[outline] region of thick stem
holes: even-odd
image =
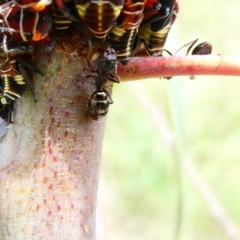
[[[84,79],[83,69],[86,65],[85,55],[86,49],[81,43],[79,35],[75,34],[73,38],[59,39],[52,53],[46,53],[41,46],[36,53],[36,67],[45,73],[44,77],[35,75],[35,82],[36,96],[39,101],[35,104],[29,91],[20,100],[15,103],[14,122],[9,128],[8,133],[1,143],[0,148],[0,190],[0,225],[3,239],[94,239],[95,231],[95,213],[99,166],[104,132],[105,118],[98,121],[91,120],[88,114],[88,100],[95,87]]]

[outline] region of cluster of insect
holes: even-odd
[[[170,29],[177,16],[179,8],[177,0],[61,0],[20,0],[6,1],[0,6],[0,26],[1,34],[0,57],[0,71],[1,75],[0,88],[0,116],[12,124],[12,119],[13,105],[16,99],[21,98],[27,86],[31,91],[33,98],[36,101],[34,90],[28,75],[25,70],[25,68],[41,74],[43,73],[30,65],[27,60],[34,53],[34,46],[37,41],[44,41],[51,34],[51,41],[48,41],[46,50],[50,51],[53,48],[56,37],[66,34],[73,26],[87,36],[92,43],[103,44],[104,48],[97,61],[97,70],[91,70],[92,74],[85,77],[94,77],[95,81],[96,89],[91,96],[89,102],[89,112],[92,119],[97,120],[107,114],[109,105],[113,103],[112,98],[104,86],[107,81],[111,81],[118,84],[120,81],[117,75],[117,62],[126,65],[133,56],[162,56],[164,49],[164,45]]]

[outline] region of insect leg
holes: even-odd
[[[20,57],[18,60],[19,64],[20,63],[24,66],[33,71],[41,75],[42,76],[44,76],[44,73],[43,73],[39,70],[29,64],[22,59]]]
[[[25,70],[26,69],[24,69],[22,64],[18,64],[18,69],[19,67],[20,72],[23,76],[26,82],[26,83],[32,94],[34,101],[37,102],[37,101],[33,87],[33,86]]]
[[[8,122],[9,124],[13,124],[12,118],[13,114],[12,115],[13,111],[13,103],[11,103],[7,105],[8,109]]]

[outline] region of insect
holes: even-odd
[[[97,60],[97,70],[92,70],[91,69],[92,73],[96,73],[98,76],[99,77],[95,79],[95,84],[98,85],[103,85],[109,80],[116,83],[120,83],[120,80],[118,76],[117,75],[117,58],[115,50],[111,47],[107,47],[100,55]]]
[[[18,6],[19,8],[24,9],[32,10],[37,11],[41,11],[46,9],[48,5],[52,4],[52,0],[13,0],[14,4]],[[74,3],[74,1],[72,0],[55,0],[53,3],[55,4],[65,17],[66,17],[70,20],[76,21],[76,19],[71,13],[67,6],[65,4],[66,2],[70,2],[70,1]]]
[[[203,42],[198,45],[193,49],[191,54],[194,55],[204,55],[211,54],[212,52],[212,44],[206,41],[204,42]],[[186,53],[188,54],[188,53],[190,50]]]
[[[178,0],[160,0],[162,1],[147,0],[145,9],[144,10],[144,18],[139,28],[138,36],[139,38],[138,44],[134,52],[135,55],[141,54],[146,55],[142,53],[143,48],[150,56],[161,56],[164,49],[164,45],[167,37],[172,25],[176,19],[179,9]]]
[[[53,2],[50,7],[51,7],[51,14],[53,22],[53,30],[50,34],[49,38],[47,42],[46,49],[44,50],[49,51],[51,51],[53,48],[55,44],[57,37],[62,36],[67,34],[69,28],[75,20],[75,13],[76,11],[75,2],[71,0],[63,0],[64,5],[68,10],[71,17],[67,17],[60,9],[56,3],[57,2]]]
[[[13,102],[9,103],[11,104],[5,105],[1,103],[0,104],[0,117],[4,120],[10,124],[14,123],[13,122],[12,120],[13,108]],[[2,97],[2,93],[0,91],[0,98]]]
[[[78,12],[78,14],[81,19],[86,25],[87,27],[93,35],[94,37],[100,40],[105,40],[106,37],[108,33],[113,26],[115,22],[119,16],[123,6],[124,2],[124,0],[78,0],[76,1],[76,5]]]
[[[176,55],[180,50],[189,45],[188,49],[187,50],[186,55],[188,55],[191,49],[193,48],[192,52],[191,51],[191,55],[207,55],[212,53],[212,44],[209,42],[205,41],[199,44],[195,47],[194,48],[193,47],[198,40],[198,38],[184,45],[180,48],[173,54],[166,50],[164,50],[170,54],[168,55]],[[190,76],[189,76],[191,80],[194,80],[196,78],[192,75]],[[165,78],[169,79],[172,77],[167,77]]]
[[[22,43],[20,42],[38,41],[46,37],[51,30],[52,26],[52,18],[47,8],[41,12],[35,11],[30,11],[25,9],[21,9],[18,5],[17,7],[12,1],[0,6],[0,27],[4,33],[8,36],[9,39],[8,42],[9,45],[11,41],[14,45]]]
[[[24,68],[24,66],[30,69],[39,73],[39,71],[38,71],[30,65],[26,63],[26,62],[19,58],[18,60],[13,61],[8,65],[8,69],[4,70],[0,69],[1,75],[1,91],[3,95],[0,100],[2,104],[6,105],[14,101],[22,96],[26,89],[26,85],[29,88],[32,94],[34,101],[37,102],[33,88],[33,87],[29,78]]]
[[[27,9],[28,8],[36,11],[40,11],[46,8],[46,6],[51,4],[53,2],[50,0],[13,0],[14,4],[15,4],[19,7],[23,9]]]
[[[166,52],[170,55],[172,56],[176,55],[179,51],[187,46],[189,46],[187,50],[186,55],[188,55],[191,49],[193,48],[191,56],[192,55],[204,55],[211,54],[212,50],[212,44],[209,42],[205,41],[199,44],[196,47],[192,48],[196,43],[198,40],[198,38],[194,40],[185,44],[181,47],[173,54],[169,51],[165,49],[163,50]]]
[[[53,19],[54,26],[54,30],[58,33],[64,33],[70,26],[72,22],[71,18],[70,18],[63,13],[60,9],[56,2],[56,1],[52,3],[51,6],[52,11],[51,11]],[[76,10],[75,6],[75,2],[71,0],[64,0],[63,2],[65,7],[68,9],[69,13],[70,16],[74,16],[75,19],[75,10]]]
[[[6,121],[11,124],[13,123],[12,118],[14,101],[22,96],[25,91],[26,87],[26,83],[24,78],[23,75],[19,74],[15,72],[14,73],[14,75],[9,75],[13,73],[9,72],[8,73],[2,74],[1,73],[0,93],[0,117],[4,119]],[[35,100],[35,95],[34,98]]]
[[[128,63],[136,37],[138,32],[138,28],[142,22],[144,5],[145,0],[126,0],[124,3],[123,9],[122,9],[121,13],[116,22],[116,26],[114,26],[111,30],[108,35],[108,41],[111,46],[113,46],[116,51],[117,58],[124,66]]]
[[[189,46],[187,50],[186,55],[188,55],[188,54],[192,48],[193,48],[192,53],[191,51],[191,55],[204,55],[211,54],[212,50],[212,45],[211,43],[206,41],[199,44],[195,47],[194,48],[193,47],[195,44],[198,40],[198,38],[194,40],[185,44],[181,47],[173,54],[169,51],[167,49],[163,49],[163,51],[167,52],[170,56],[175,56],[179,51],[187,46]],[[190,77],[191,80],[195,79],[195,78],[192,74]],[[170,79],[173,77],[163,77],[166,79]]]
[[[89,100],[88,107],[89,105],[89,113],[91,118],[96,121],[100,119],[99,118],[103,117],[107,114],[109,109],[109,105],[113,103],[113,101],[110,95],[107,90],[99,86],[98,86],[96,90],[97,91],[94,91]]]
[[[210,42],[204,41],[206,42],[203,42],[199,44],[193,49],[191,54],[194,55],[207,55],[212,53],[212,44]],[[194,45],[198,40],[199,39],[197,39],[193,41],[189,47],[186,54],[187,56],[188,54]],[[193,80],[196,78],[192,75],[189,76],[191,80]]]
[[[100,118],[104,116],[108,113],[109,105],[114,103],[110,95],[107,90],[102,86],[109,80],[113,82],[118,83],[120,82],[120,80],[116,74],[117,70],[117,61],[115,51],[110,47],[108,47],[102,52],[97,61],[97,70],[92,70],[89,63],[89,67],[94,75],[89,75],[85,78],[94,77],[95,81],[96,89],[91,96],[89,100],[88,107],[89,105],[89,113],[91,118],[96,121]]]
[[[37,101],[35,95],[31,82],[24,68],[25,67],[42,75],[42,73],[23,60],[24,55],[27,54],[32,53],[32,49],[31,46],[29,51],[27,47],[22,46],[17,48],[8,49],[6,39],[7,39],[6,35],[2,35],[2,45],[0,49],[0,104],[2,111],[7,111],[11,115],[12,111],[11,107],[14,101],[22,96],[25,91],[27,86],[30,90],[32,94],[33,98],[35,102]],[[13,122],[9,120],[10,123]],[[11,117],[8,118],[11,119]]]

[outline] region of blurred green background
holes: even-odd
[[[175,77],[169,81],[165,80],[154,79],[132,83],[123,83],[114,86],[113,93],[114,104],[110,108],[107,121],[100,176],[97,222],[97,240],[145,240],[174,239],[176,232],[176,225],[180,227],[179,239],[190,240],[206,239],[217,240],[240,239],[240,108],[240,77],[196,76],[196,80],[192,81],[187,77]],[[213,46],[213,54],[240,55],[239,41],[240,37],[239,25],[240,21],[240,1],[235,0],[227,1],[208,1],[180,0],[180,12],[167,40],[166,48],[173,53],[183,45],[197,38],[201,41],[210,41]],[[166,137],[175,136],[176,146],[166,144]],[[181,215],[181,227],[176,219]],[[164,125],[166,120],[171,129]],[[182,209],[178,207],[182,199]],[[155,119],[149,110],[156,114]],[[185,49],[178,54],[185,54]],[[183,158],[188,155],[189,159]]]

